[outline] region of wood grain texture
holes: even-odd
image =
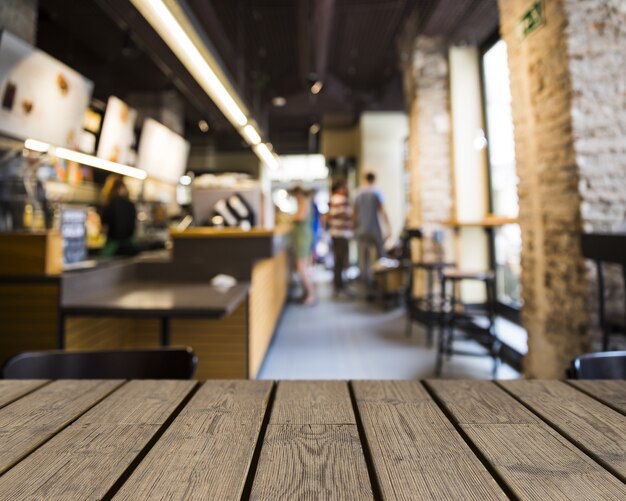
[[[283,251],[273,258],[261,260],[255,264],[252,271],[250,295],[249,360],[249,373],[251,378],[256,377],[264,358],[273,336],[287,296],[288,282],[288,267],[287,252]]]
[[[99,400],[121,385],[123,381],[55,381],[13,403],[0,411],[0,475],[10,467],[87,410]]]
[[[62,270],[62,239],[59,231],[51,231],[47,232],[6,232],[0,233],[0,275],[34,275],[59,274]]]
[[[626,381],[620,380],[571,380],[567,382],[572,385],[591,396],[605,403],[614,409],[619,411],[623,414],[626,414]]]
[[[44,380],[0,380],[0,408],[1,408],[16,400],[26,394],[44,385],[48,381]]]
[[[359,381],[352,384],[369,448],[382,494],[385,499],[482,499],[509,499],[419,382],[415,381]]]
[[[610,467],[622,480],[626,482],[626,417],[561,381],[519,380],[500,382],[501,386],[514,395],[564,435],[606,466]]]
[[[372,499],[373,495],[346,382],[279,382],[275,401],[260,457],[251,493],[251,499],[287,499],[291,500],[306,499]]]
[[[126,500],[149,499],[169,499],[192,500],[199,499],[240,500],[269,398],[272,383],[268,381],[212,381],[204,384],[185,407],[133,474],[125,483],[114,499]]]
[[[0,491],[3,499],[101,499],[109,490],[175,410],[195,384],[191,381],[131,381],[120,388],[0,477]]]
[[[37,283],[5,283],[0,285],[0,326],[2,326],[0,334],[0,364],[7,359],[21,352],[54,349],[56,345],[59,295],[59,285],[52,283],[45,284]]]
[[[495,384],[488,381],[471,381],[433,380],[427,382],[462,429],[516,496],[523,499],[543,500],[588,499],[619,500],[626,498],[626,487],[623,483],[549,426]]]

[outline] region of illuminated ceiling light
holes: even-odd
[[[179,22],[162,0],[130,0],[134,5],[148,21],[202,87],[217,105],[231,123],[237,127],[242,127],[248,122],[244,113],[213,70],[204,56]]]
[[[209,127],[208,123],[204,120],[200,120],[198,123],[198,126],[200,130],[204,133],[208,132],[209,128]]]
[[[127,176],[142,180],[146,178],[147,174],[144,170],[110,161],[68,149],[58,147],[60,148],[54,148],[54,155],[65,160],[76,162],[85,165],[105,170],[125,176]]]
[[[192,181],[192,178],[188,175],[184,175],[180,177],[180,181],[179,179],[181,185],[187,186],[191,185]]]
[[[242,132],[245,139],[248,144],[253,145],[258,145],[261,141],[261,137],[255,129],[250,123],[243,128]]]
[[[277,169],[279,166],[278,161],[274,154],[270,151],[266,144],[261,143],[253,147],[256,154],[266,165],[272,169]]]
[[[320,130],[320,125],[317,123],[315,123],[311,125],[309,129],[310,134],[314,135],[318,133]]]
[[[33,139],[27,139],[24,144],[25,148],[34,151],[45,153],[49,152],[50,146],[48,143],[43,142]]]
[[[286,100],[284,97],[280,96],[277,96],[272,99],[272,105],[276,107],[284,107],[286,104]]]
[[[312,85],[310,90],[312,94],[316,95],[322,90],[323,86],[324,85],[322,81],[318,80],[312,84]]]

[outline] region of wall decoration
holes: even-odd
[[[174,184],[178,183],[180,177],[186,169],[190,145],[186,140],[155,120],[149,118],[144,121],[140,140],[136,167],[145,170],[149,176]]]
[[[90,100],[93,87],[93,83],[59,61],[30,45],[4,29],[0,34],[0,93],[2,104],[0,108],[0,133],[19,139],[31,138],[59,146],[77,148],[80,136],[84,114]]]
[[[97,156],[104,159],[124,164],[130,164],[134,154],[131,150],[134,143],[134,130],[137,114],[137,112],[117,97],[111,96],[108,100],[97,150]]]

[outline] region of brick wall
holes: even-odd
[[[626,3],[621,0],[548,0],[544,1],[546,24],[523,40],[518,36],[517,23],[530,4],[525,0],[499,0],[502,35],[508,45],[514,119],[523,248],[522,252],[523,322],[529,333],[529,351],[524,372],[531,377],[561,377],[572,357],[591,348],[592,333],[596,332],[596,282],[593,270],[580,254],[580,231],[613,231],[622,229],[626,220],[626,80],[623,75],[626,64]],[[620,278],[609,280],[610,309],[623,310],[623,292]]]
[[[569,69],[567,35],[568,22],[561,0],[547,0],[544,4],[547,23],[522,41],[518,36],[518,22],[530,3],[525,0],[499,0],[502,35],[508,46],[519,187],[520,221],[523,245],[522,252],[523,323],[529,333],[529,351],[525,361],[525,375],[532,377],[562,377],[572,357],[589,349],[590,343],[587,303],[588,282],[584,260],[580,252],[580,235],[582,224],[580,212],[581,198],[578,189],[580,178],[574,150],[574,137],[572,131],[572,86]]]
[[[37,11],[38,0],[0,0],[0,29],[6,29],[34,46],[36,40]]]
[[[410,120],[410,138],[409,142],[411,163],[412,223],[426,228],[430,225],[450,218],[452,211],[452,190],[451,175],[449,75],[447,46],[442,40],[424,37],[418,37],[415,42],[411,65],[414,98],[411,105]]]

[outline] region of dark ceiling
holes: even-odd
[[[497,0],[186,0],[187,5],[219,55],[224,68],[278,153],[298,153],[318,150],[317,137],[308,131],[312,124],[348,126],[355,123],[363,110],[404,110],[396,40],[411,13],[417,9],[418,31],[428,36],[442,36],[454,43],[482,44],[498,28]],[[212,144],[220,150],[242,149],[245,144],[169,49],[127,0],[39,0],[38,46],[95,81],[94,96],[104,101],[109,96],[177,89],[185,99],[186,136],[195,144]],[[310,93],[310,86],[317,78],[325,83],[319,95]],[[207,120],[212,129],[203,135],[196,125],[201,118]],[[272,106],[271,99],[277,96],[285,97],[286,106]]]

